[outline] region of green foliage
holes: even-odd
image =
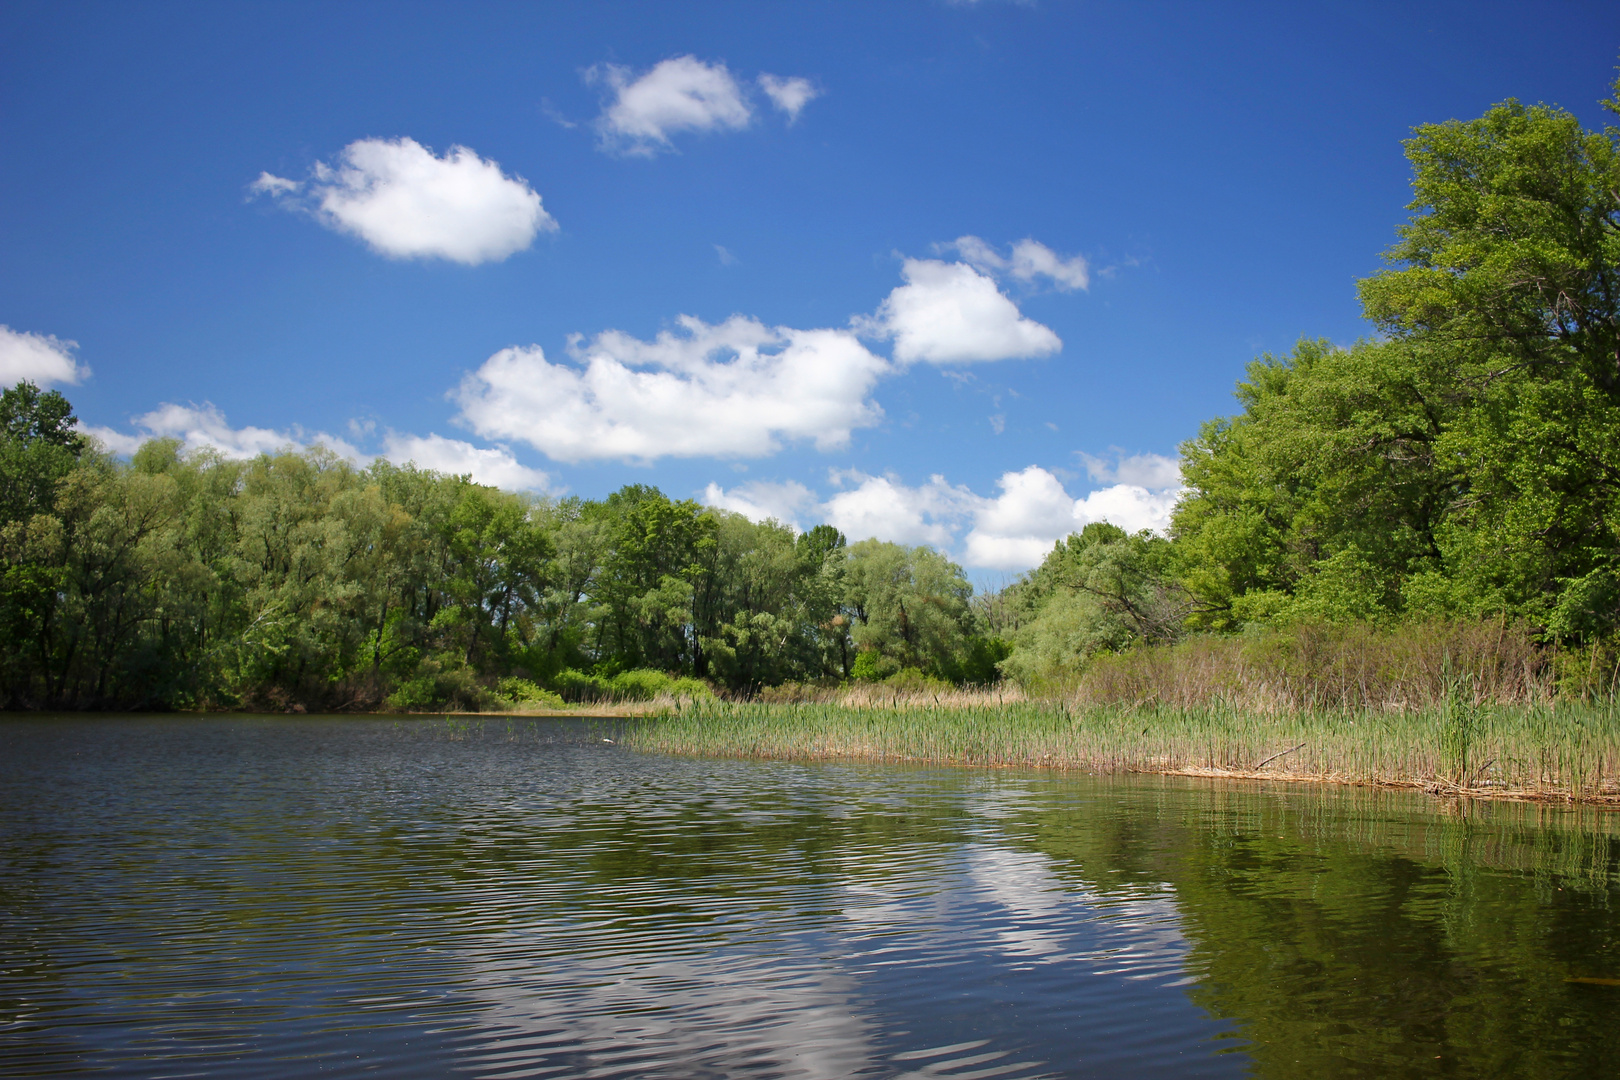
[[[672,678],[664,691],[665,695],[677,700],[700,700],[711,699],[715,697],[712,687],[706,682],[690,677]]]
[[[598,675],[582,672],[572,669],[565,669],[552,676],[551,687],[567,702],[584,703],[607,700],[613,696],[613,689],[611,680]]]
[[[500,696],[520,706],[526,706],[559,709],[565,708],[566,704],[558,694],[543,688],[529,680],[513,677],[500,679],[498,684]]]
[[[88,451],[88,441],[74,429],[76,421],[68,400],[57,391],[43,391],[26,379],[0,393],[0,525],[23,522],[40,513],[50,514],[57,485]]]
[[[1001,678],[1001,665],[1010,658],[1014,651],[1014,644],[997,635],[975,634],[968,639],[966,651],[960,663],[948,671],[948,676],[952,681],[967,685],[985,687],[997,683]]]
[[[1185,589],[1175,580],[1170,541],[1147,532],[1130,535],[1114,525],[1096,522],[1057,544],[1041,565],[1010,591],[1010,602],[1022,615],[1009,652],[1000,662],[1000,669],[1027,687],[1057,686],[1071,680],[1090,658],[1101,653],[1118,652],[1136,644],[1176,640],[1193,605]]]
[[[658,698],[685,699],[713,698],[713,690],[706,682],[687,676],[677,676],[651,669],[631,669],[607,676],[564,669],[553,678],[552,685],[563,700],[571,702],[651,701]]]
[[[940,694],[954,689],[952,682],[930,675],[917,667],[908,667],[900,670],[882,679],[881,684],[887,689],[903,695]]]
[[[610,682],[611,693],[614,699],[628,701],[649,701],[667,692],[673,681],[670,676],[662,672],[645,669],[638,669],[619,673]]]
[[[961,669],[974,623],[970,601],[972,589],[961,569],[933,550],[867,539],[849,547],[844,571],[852,641],[860,653],[852,660],[850,674],[858,678],[881,678],[904,667],[916,667],[938,676]]]
[[[21,384],[0,397],[0,631],[0,706],[483,709],[503,702],[634,700],[710,696],[710,682],[744,694],[787,680],[818,682],[847,678],[856,659],[857,635],[884,655],[953,678],[982,678],[987,647],[975,646],[962,571],[931,551],[894,548],[904,580],[876,590],[861,556],[894,554],[880,544],[853,556],[837,529],[821,525],[803,535],[632,485],[602,501],[533,499],[383,460],[361,469],[323,449],[231,461],[210,450],[185,455],[175,440],[149,441],[125,464],[98,452],[73,430],[72,409],[61,395]]]
[[[387,699],[389,707],[402,710],[488,711],[502,707],[502,697],[481,683],[473,670],[465,665],[430,658],[422,662],[411,677],[403,681]]]
[[[868,649],[858,653],[851,669],[851,677],[860,681],[879,681],[898,673],[901,669],[900,662],[877,651]]]
[[[1181,449],[1187,494],[1175,512],[1173,532],[1185,582],[1199,602],[1192,625],[1224,630],[1258,622],[1387,620],[1501,614],[1530,621],[1565,643],[1595,640],[1620,627],[1620,233],[1620,130],[1587,131],[1566,110],[1507,101],[1476,120],[1420,125],[1405,146],[1413,171],[1412,215],[1387,255],[1391,267],[1359,284],[1364,311],[1384,337],[1345,348],[1304,340],[1286,357],[1262,356],[1237,388],[1242,414],[1210,423]]]

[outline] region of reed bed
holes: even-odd
[[[1620,803],[1620,716],[1612,703],[1483,704],[1455,692],[1435,706],[1413,709],[1259,711],[1218,703],[1195,707],[1107,705],[1023,700],[960,705],[918,701],[885,704],[686,702],[663,717],[638,721],[621,739],[636,749],[679,754],[805,760],[844,759],[979,766],[1138,772],[1416,787],[1436,793]]]
[[[1530,706],[1567,698],[1607,698],[1615,692],[1612,658],[1606,649],[1569,651],[1538,643],[1532,626],[1500,619],[1438,620],[1387,627],[1370,624],[1302,624],[1248,634],[1198,636],[1177,644],[1146,647],[1094,658],[1064,690],[1078,701],[1093,704],[1151,704],[1181,708],[1205,708],[1219,703],[1259,712],[1339,710],[1409,710],[1437,707],[1455,693],[1457,677],[1465,672],[1471,695],[1502,705]]]
[[[746,701],[774,705],[835,705],[851,708],[873,707],[914,708],[928,706],[958,708],[996,706],[1026,701],[1027,695],[1023,689],[1010,682],[991,687],[957,686],[938,680],[919,680],[916,684],[888,681],[837,683],[826,685],[793,683],[763,688],[751,697],[731,697],[735,701]]]

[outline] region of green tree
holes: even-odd
[[[1304,340],[1287,358],[1261,357],[1238,388],[1241,415],[1212,422],[1182,448],[1187,491],[1172,524],[1189,586],[1202,603],[1196,623],[1222,629],[1258,619],[1346,619],[1501,612],[1530,619],[1563,638],[1609,634],[1620,618],[1620,157],[1620,130],[1587,131],[1564,109],[1508,101],[1474,120],[1420,126],[1405,148],[1413,167],[1412,215],[1388,253],[1391,268],[1360,283],[1362,306],[1384,337],[1346,349]]]
[[[913,666],[931,674],[948,676],[959,670],[966,656],[972,625],[971,586],[960,568],[929,547],[911,547],[869,539],[849,546],[845,570],[852,639],[861,654],[850,667],[853,674],[879,676]]]
[[[1013,637],[1013,650],[1001,665],[1005,672],[1027,686],[1039,686],[1073,677],[1096,653],[1121,651],[1133,645],[1176,641],[1196,603],[1176,579],[1172,544],[1147,530],[1133,535],[1112,524],[1095,521],[1056,545],[1044,561],[1011,591],[1010,600],[1024,611]]]
[[[718,520],[693,500],[673,501],[655,488],[632,484],[609,496],[601,510],[607,519],[607,548],[596,590],[605,610],[598,626],[598,651],[618,669],[648,666],[667,671],[687,670],[706,675],[707,658],[691,630],[695,583],[703,577],[716,554]]]
[[[54,505],[56,487],[89,449],[89,441],[76,431],[76,421],[69,401],[57,391],[44,391],[26,379],[0,393],[0,524],[25,521],[40,513],[50,514]]]
[[[1427,351],[1405,342],[1363,343],[1344,350],[1324,341],[1302,341],[1288,357],[1264,356],[1252,363],[1236,394],[1244,407],[1241,415],[1204,424],[1199,436],[1182,446],[1182,472],[1187,491],[1173,514],[1172,530],[1187,585],[1199,602],[1193,613],[1194,624],[1225,629],[1255,618],[1276,617],[1335,558],[1343,566],[1353,550],[1374,569],[1355,598],[1338,589],[1348,604],[1317,613],[1333,619],[1401,609],[1401,585],[1412,576],[1444,570],[1448,515],[1463,481],[1454,462],[1436,449],[1460,408],[1452,375]]]
[[[1620,130],[1586,131],[1567,110],[1508,101],[1473,121],[1423,125],[1406,145],[1414,169],[1412,215],[1389,254],[1392,268],[1361,283],[1366,314],[1389,336],[1443,356],[1462,406],[1437,443],[1438,454],[1462,474],[1450,510],[1455,526],[1441,538],[1446,569],[1471,595],[1500,594],[1510,607],[1565,633],[1608,629],[1617,618],[1612,583],[1620,566],[1616,511],[1620,489]]]

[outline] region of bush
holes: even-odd
[[[879,681],[898,673],[900,669],[899,662],[874,650],[863,650],[857,654],[851,669],[851,678],[862,681]]]
[[[955,689],[953,684],[945,680],[930,675],[915,667],[905,668],[882,680],[882,686],[902,694],[946,693]]]
[[[667,693],[668,688],[673,681],[669,676],[659,671],[648,669],[636,669],[623,672],[613,677],[610,684],[613,697],[618,700],[629,701],[647,701]]]
[[[501,698],[477,680],[476,674],[464,664],[429,658],[421,661],[413,675],[399,684],[385,701],[390,708],[409,711],[417,710],[488,711],[502,705]]]
[[[545,708],[560,709],[565,707],[565,703],[559,695],[541,687],[529,680],[517,678],[503,678],[499,684],[500,695],[518,705],[536,706]]]
[[[577,703],[602,701],[613,697],[613,687],[608,679],[571,669],[564,669],[551,678],[552,688],[564,701]]]
[[[558,673],[550,682],[564,700],[572,702],[647,701],[662,697],[699,699],[714,697],[711,688],[701,680],[687,677],[677,678],[656,670],[638,669],[620,672],[609,678],[568,669]]]
[[[714,695],[712,688],[706,683],[699,679],[688,677],[683,677],[672,680],[666,692],[671,697],[677,699],[690,699],[695,700],[712,699]]]

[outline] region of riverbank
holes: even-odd
[[[1416,711],[1297,712],[1263,713],[1215,707],[1184,709],[1087,706],[1027,700],[965,705],[897,702],[888,706],[794,703],[687,702],[661,716],[647,716],[621,734],[621,742],[637,750],[686,755],[825,761],[838,760],[1166,774],[1416,788],[1438,794],[1499,798],[1566,800],[1620,805],[1620,714],[1610,705],[1566,704],[1526,706],[1449,705]]]

